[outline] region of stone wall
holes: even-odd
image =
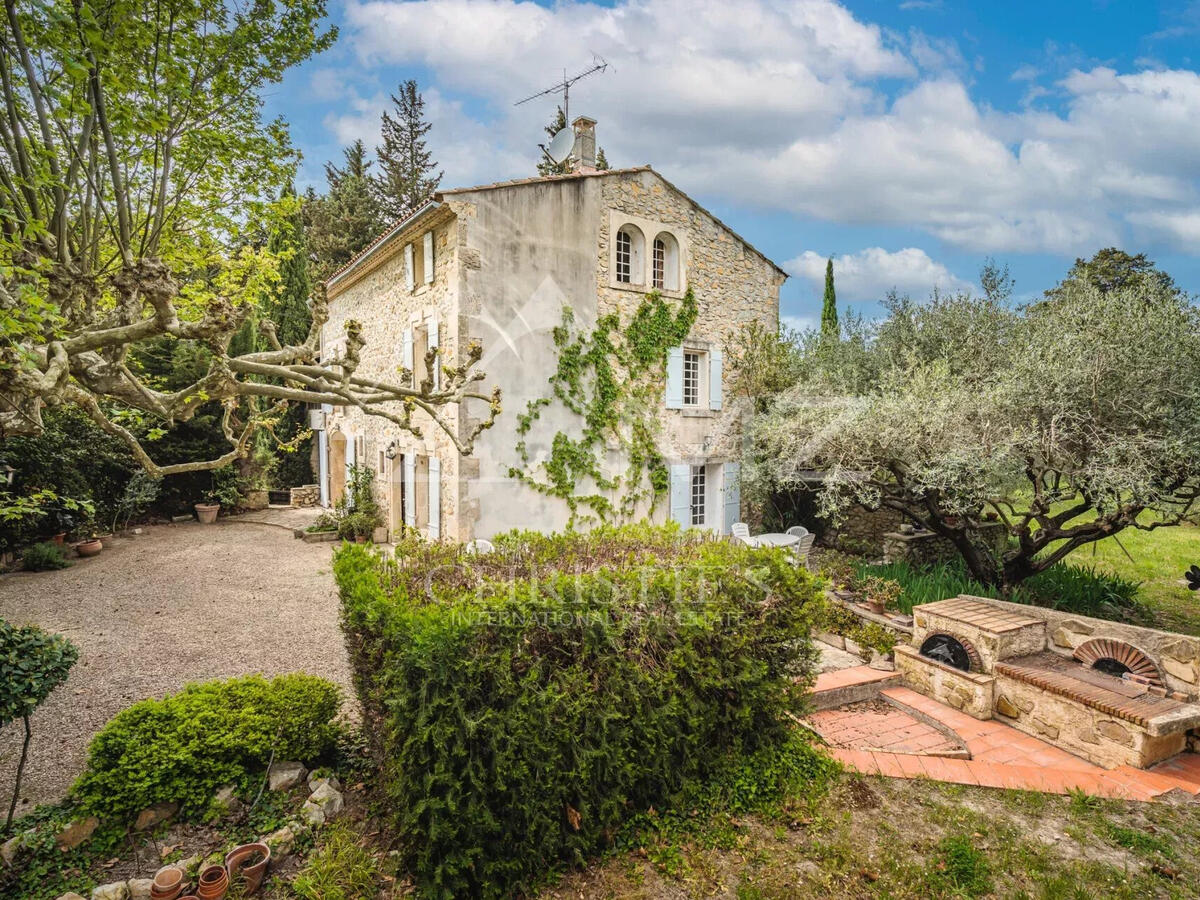
[[[959,551],[949,539],[929,531],[909,533],[890,532],[882,536],[884,562],[906,562],[915,567],[933,565],[960,557]],[[1001,553],[1005,547],[1007,535],[1003,525],[998,523],[984,523],[979,532],[995,554]]]
[[[294,487],[290,489],[290,505],[293,507],[310,507],[319,505],[320,501],[320,490],[319,485],[313,484]]]
[[[840,550],[877,557],[885,553],[885,536],[897,529],[904,520],[901,512],[887,508],[871,509],[856,505],[847,510],[841,523],[825,532],[823,542]]]
[[[1153,736],[1137,725],[1111,716],[1104,712],[1047,691],[1037,686],[997,674],[994,687],[996,718],[1028,734],[1046,740],[1101,766],[1112,768],[1123,765],[1144,768],[1183,751],[1188,737],[1184,732]]]
[[[362,322],[365,345],[361,351],[359,374],[395,383],[403,359],[403,335],[406,330],[435,319],[438,324],[438,341],[445,363],[453,363],[466,344],[461,339],[457,294],[460,266],[457,247],[461,227],[451,204],[445,204],[390,239],[383,248],[342,279],[330,285],[330,319],[322,332],[323,347],[331,352],[344,337],[347,320]],[[375,471],[375,494],[390,529],[395,530],[402,520],[399,486],[402,464],[401,453],[436,457],[441,464],[441,535],[458,538],[457,491],[451,489],[458,476],[458,454],[451,439],[421,410],[414,411],[412,422],[421,430],[420,438],[379,416],[368,416],[353,408],[335,406],[326,418],[330,441],[343,438],[348,444],[361,437],[365,452],[354,461]],[[434,236],[434,279],[429,285],[423,280],[423,234],[432,229]],[[414,245],[416,276],[414,290],[408,291],[403,248],[408,242]],[[393,461],[379,455],[394,441],[397,455]],[[457,424],[459,410],[449,407],[444,414]]]
[[[899,645],[894,650],[896,671],[900,673],[906,685],[921,694],[936,699],[977,719],[984,720],[992,718],[993,706],[993,677],[989,675],[962,671],[921,656],[915,646]]]

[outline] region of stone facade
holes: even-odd
[[[376,471],[376,493],[393,532],[404,522],[403,497],[407,490],[420,502],[430,467],[440,469],[438,513],[417,524],[428,534],[449,539],[463,541],[519,527],[553,530],[565,527],[569,512],[563,499],[540,494],[508,473],[519,464],[517,422],[531,401],[552,395],[548,380],[558,364],[552,334],[569,306],[579,330],[590,330],[600,316],[617,312],[626,323],[649,289],[643,278],[623,285],[614,278],[615,233],[624,226],[637,226],[645,236],[647,251],[660,232],[678,244],[679,287],[691,286],[698,305],[697,320],[683,347],[709,354],[724,387],[719,408],[659,409],[659,450],[671,465],[705,466],[716,476],[733,473],[741,454],[741,428],[747,409],[732,397],[721,361],[725,336],[749,320],[776,327],[782,271],[657,173],[641,168],[598,173],[587,172],[446,192],[329,282],[331,316],[322,339],[327,352],[336,353],[348,320],[362,322],[365,341],[358,372],[393,380],[411,332],[435,324],[440,352],[453,361],[472,340],[483,345],[484,388],[501,387],[503,410],[494,427],[480,436],[471,458],[460,457],[449,438],[419,410],[413,417],[423,434],[419,439],[383,419],[348,409],[326,409],[322,464],[326,502],[335,502],[344,491],[346,466],[353,460]],[[546,460],[554,433],[578,434],[582,423],[572,412],[550,406],[526,441],[532,464]],[[724,484],[714,476],[709,503],[710,526],[721,527]],[[628,463],[619,445],[611,441],[603,465],[608,473],[622,472]],[[481,406],[446,411],[461,431],[485,410]],[[431,284],[424,281],[423,249],[428,231],[433,233],[434,265]],[[408,289],[405,246],[412,246],[418,273],[413,291]],[[402,461],[413,459],[427,467],[411,487]],[[668,504],[660,501],[655,508],[636,511],[661,522],[669,516]],[[662,290],[668,299],[682,298],[683,290]]]
[[[906,685],[924,695],[936,698],[950,706],[980,720],[992,719],[993,701],[993,680],[992,676],[971,672],[965,672],[922,657],[914,646],[899,645],[894,650],[896,671],[901,673]]]

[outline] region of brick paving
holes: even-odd
[[[889,704],[870,701],[841,708],[821,711],[809,716],[809,722],[832,747],[862,750],[877,750],[903,754],[954,755],[963,753],[965,749],[962,743],[953,739],[942,731]]]
[[[888,721],[856,710],[826,710],[812,715],[825,718],[826,725],[835,721],[844,742],[855,746],[839,746],[831,740],[831,755],[861,773],[903,778],[923,777],[954,783],[1065,794],[1074,790],[1101,797],[1147,801],[1169,794],[1186,794],[1200,801],[1200,754],[1184,754],[1146,771],[1127,766],[1106,770],[995,720],[980,721],[893,682],[883,682],[880,695],[950,729],[963,741],[972,758],[962,759],[897,751],[898,745],[866,749],[873,739],[871,728]],[[822,691],[822,679],[834,688],[880,680],[877,671],[858,667],[822,675],[814,690]],[[846,713],[831,719],[828,713]],[[846,736],[858,732],[852,740]]]

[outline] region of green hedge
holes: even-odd
[[[314,761],[330,750],[337,734],[332,721],[341,705],[339,688],[322,678],[292,673],[269,681],[259,675],[190,685],[161,700],[144,700],[119,713],[92,740],[85,770],[73,790],[85,810],[106,819],[128,820],[145,808],[159,802],[179,802],[181,816],[191,819],[205,814],[216,789],[264,772],[274,751],[276,760]]]
[[[407,866],[426,896],[505,896],[528,889],[541,875],[565,863],[579,863],[610,846],[621,825],[653,806],[662,810],[734,759],[786,741],[789,729],[785,713],[801,711],[814,662],[808,619],[820,592],[815,580],[778,551],[755,550],[667,527],[634,526],[561,536],[514,533],[498,538],[496,553],[468,557],[453,545],[405,541],[392,560],[362,546],[344,545],[334,557],[343,621],[368,737],[381,771],[383,798]]]

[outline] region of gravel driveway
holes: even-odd
[[[306,544],[278,525],[254,524],[239,517],[206,527],[195,523],[146,527],[141,535],[115,539],[97,558],[77,560],[62,571],[0,575],[0,616],[17,624],[35,624],[66,635],[79,647],[80,657],[67,680],[33,716],[33,736],[19,813],[61,799],[81,770],[90,738],[116,713],[138,700],[172,693],[188,682],[253,673],[273,675],[300,670],[334,680],[350,695],[349,669],[338,624],[338,606],[331,573],[331,544]],[[19,721],[0,731],[0,794],[7,809],[23,733]],[[288,513],[280,510],[273,518],[287,520]]]

